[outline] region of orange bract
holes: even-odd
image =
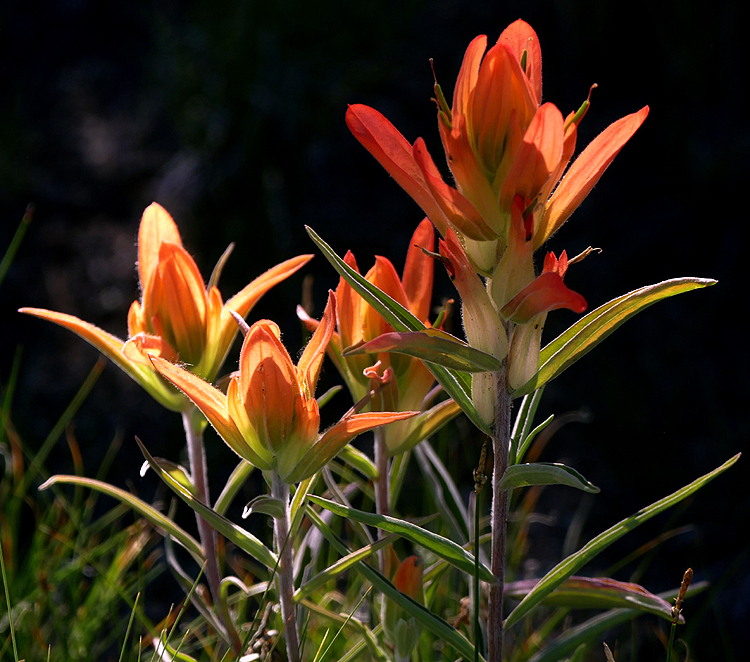
[[[241,350],[239,372],[232,376],[226,395],[195,375],[163,359],[152,357],[152,363],[159,373],[183,392],[202,412],[224,440],[237,454],[262,470],[276,470],[284,482],[291,483],[298,482],[312,475],[331,459],[352,439],[360,433],[388,423],[413,416],[417,412],[378,412],[347,415],[321,435],[318,407],[314,394],[321,363],[335,326],[336,298],[331,291],[323,317],[296,367],[281,341],[278,325],[268,320],[257,321],[248,331]]]
[[[277,265],[256,279],[224,304],[216,285],[207,288],[193,259],[183,247],[176,224],[166,210],[153,202],[144,212],[139,229],[138,244],[138,266],[142,297],[131,305],[128,315],[129,338],[125,342],[88,323],[70,315],[33,308],[24,308],[19,311],[54,322],[75,332],[97,348],[140,384],[165,407],[179,411],[187,405],[186,400],[163,381],[153,369],[149,358],[154,356],[189,365],[192,372],[210,381],[214,379],[224,360],[238,329],[230,310],[244,317],[269,289],[295,272],[311,259],[312,255],[302,255]]]
[[[435,378],[420,360],[402,354],[383,352],[371,354],[342,355],[342,350],[374,339],[394,329],[341,277],[336,292],[337,302],[337,330],[332,339],[329,354],[346,382],[354,400],[359,401],[372,389],[377,393],[368,404],[370,411],[420,410]],[[377,255],[375,265],[366,273],[365,278],[407,309],[428,326],[433,284],[434,258],[426,253],[434,250],[434,230],[428,218],[424,219],[418,226],[411,238],[402,278],[389,260]],[[392,425],[385,430],[385,441],[389,454],[405,451],[404,442],[412,443],[411,434],[420,422],[416,420]],[[300,316],[310,331],[315,329],[318,323],[299,311]],[[349,250],[344,259],[349,266],[359,271],[354,255]]]
[[[363,105],[351,105],[347,112],[347,123],[351,131],[422,208],[444,237],[451,226],[459,236],[476,271],[490,276],[510,244],[512,208],[519,200],[529,227],[528,239],[536,250],[564,223],[647,116],[647,107],[612,124],[575,160],[567,175],[561,180],[575,149],[577,126],[589,105],[587,100],[578,113],[571,113],[566,120],[552,103],[541,104],[541,52],[537,35],[528,24],[520,20],[510,25],[486,54],[487,38],[483,35],[474,39],[467,49],[455,87],[452,108],[448,108],[438,87],[438,124],[448,164],[455,182],[455,189],[443,181],[421,138],[412,145],[378,112]]]

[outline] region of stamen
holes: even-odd
[[[569,266],[582,261],[592,253],[594,252],[598,253],[602,253],[602,249],[597,247],[598,248],[591,247],[589,246],[583,251],[574,257],[568,260],[568,266]]]

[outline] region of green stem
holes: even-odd
[[[480,550],[479,546],[480,534],[479,528],[480,524],[480,510],[479,505],[480,495],[480,491],[475,488],[474,497],[474,543],[473,548],[475,560],[473,583],[474,638],[474,645],[475,651],[474,662],[479,662],[482,635],[481,632],[480,620],[481,598],[479,575],[480,555]]]
[[[196,519],[199,536],[206,561],[206,576],[212,598],[226,631],[226,635],[235,653],[239,654],[241,651],[239,638],[226,605],[221,599],[220,588],[221,575],[218,563],[218,557],[216,545],[216,531],[206,520],[196,513]],[[210,508],[209,491],[205,451],[202,434],[203,420],[200,414],[196,408],[192,408],[182,413],[183,424],[186,438],[190,470],[196,498]]]
[[[496,579],[489,592],[489,608],[487,629],[488,643],[488,662],[502,662],[503,636],[503,595],[505,579],[505,564],[508,497],[508,491],[499,488],[499,484],[508,466],[511,423],[511,399],[507,382],[507,359],[495,374],[495,420],[492,437],[493,447],[492,503],[491,512],[491,569]]]
[[[279,563],[276,574],[277,587],[286,641],[287,655],[289,662],[299,662],[299,638],[295,613],[293,569],[293,550],[291,540],[289,540],[290,530],[290,496],[289,487],[281,478],[277,470],[271,472],[271,480],[272,496],[283,504],[283,516],[274,519],[274,538],[275,550],[279,558]]]
[[[389,492],[390,488],[389,482],[389,460],[386,447],[384,430],[382,427],[374,430],[374,459],[376,467],[378,471],[378,478],[375,482],[375,499],[376,513],[380,515],[390,516]],[[385,561],[387,557],[387,549],[382,549],[379,554],[381,567],[381,572],[388,575]],[[382,539],[387,534],[379,528],[377,532],[378,539]]]

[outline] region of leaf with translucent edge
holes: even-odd
[[[195,497],[195,489],[188,471],[184,467],[163,458],[154,458],[154,460],[164,472],[168,473],[171,477],[186,489]],[[140,471],[140,475],[142,478],[150,467],[148,462],[144,462]]]
[[[672,622],[672,607],[667,601],[651,593],[638,584],[622,582],[608,578],[594,578],[571,576],[561,584],[542,601],[543,605],[565,607],[576,609],[598,609],[629,608],[657,615]],[[532,579],[513,582],[505,586],[504,596],[520,600],[531,591],[538,580]]]
[[[392,455],[399,455],[409,450],[438,431],[461,412],[459,405],[454,400],[450,399],[441,402],[411,419],[407,435],[400,442],[397,447],[388,452]]]
[[[87,487],[99,492],[110,496],[130,507],[156,526],[166,531],[179,543],[188,550],[199,565],[204,564],[203,552],[201,546],[197,540],[158,510],[141,499],[126,491],[99,480],[83,477],[68,475],[55,475],[42,484],[39,489],[43,490],[57,483],[65,483]]]
[[[250,475],[256,469],[253,465],[245,460],[241,460],[233,471],[214,505],[214,510],[221,515],[224,515],[229,506]]]
[[[365,453],[348,444],[338,453],[337,457],[359,471],[370,480],[377,480],[378,476],[378,471],[376,466]]]
[[[474,660],[474,647],[466,638],[443,619],[429,611],[428,609],[400,591],[387,579],[379,572],[365,563],[359,561],[354,567],[383,594],[443,641],[454,649],[468,660]],[[308,506],[308,515],[316,526],[337,552],[345,556],[352,553],[313,509]],[[479,660],[485,661],[481,654]]]
[[[427,549],[469,575],[474,575],[474,557],[453,541],[438,535],[412,523],[386,516],[369,513],[344,506],[316,496],[308,496],[310,501],[340,516],[352,519],[383,530],[389,533],[395,533]],[[480,579],[487,582],[494,582],[494,574],[483,564],[479,564]]]
[[[531,657],[527,662],[557,662],[565,658],[581,645],[593,641],[600,640],[603,633],[622,623],[627,622],[638,616],[641,612],[636,609],[617,608],[609,610],[567,630],[544,648]],[[706,589],[708,585],[705,581],[690,585],[687,592],[688,598]],[[658,598],[667,600],[677,596],[678,590],[658,594]]]
[[[308,234],[334,268],[351,286],[361,296],[398,332],[424,331],[426,326],[408,310],[367,280],[343,261],[311,228],[306,227]],[[471,400],[471,375],[432,363],[425,364],[445,390],[457,403],[475,425],[484,432],[489,433],[488,427],[479,415]]]
[[[578,551],[562,561],[545,575],[510,614],[505,622],[504,627],[509,627],[516,623],[569,577],[614,542],[633,529],[692,494],[736,463],[741,455],[737,454],[719,467],[682,488],[616,524],[591,540]]]
[[[259,513],[268,515],[276,519],[281,518],[284,514],[285,510],[283,502],[278,499],[264,495],[259,495],[250,501],[245,507],[242,514],[243,520],[253,513]]]
[[[514,397],[527,394],[558,376],[631,317],[658,301],[675,295],[715,284],[716,280],[687,277],[668,280],[660,283],[638,289],[612,300],[584,316],[541,350],[539,371],[529,381],[514,392]]]
[[[576,488],[589,493],[598,493],[600,489],[588,481],[577,470],[560,463],[529,463],[509,466],[499,483],[499,489],[512,489],[529,486],[540,485],[564,485]]]
[[[136,437],[136,441],[150,466],[173,491],[216,530],[252,557],[270,568],[274,568],[277,562],[276,556],[257,538],[193,497],[181,484],[160,468],[138,437]]]
[[[499,370],[503,363],[495,357],[472,347],[459,339],[439,329],[432,328],[422,331],[397,333],[399,332],[385,333],[370,341],[357,344],[343,350],[343,356],[371,353],[389,352],[400,353],[449,368],[470,372],[490,372]]]

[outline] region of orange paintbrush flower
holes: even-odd
[[[139,230],[138,243],[138,269],[142,296],[140,301],[134,301],[128,315],[129,339],[124,341],[93,325],[67,314],[33,308],[21,308],[21,312],[48,320],[73,331],[97,348],[142,386],[166,408],[182,411],[186,404],[185,398],[163,381],[153,369],[148,357],[157,356],[189,365],[191,371],[210,381],[215,378],[237,333],[237,325],[232,316],[232,310],[244,318],[257,302],[269,289],[295,272],[311,259],[312,255],[302,255],[275,266],[253,281],[224,304],[214,282],[207,288],[193,259],[183,247],[177,227],[170,215],[159,204],[153,203],[144,211]]]
[[[377,392],[368,405],[370,411],[390,411],[419,410],[435,381],[433,376],[421,360],[403,354],[383,352],[358,354],[342,353],[348,348],[361,345],[394,330],[342,277],[336,290],[337,304],[337,332],[333,334],[328,352],[346,383],[354,400],[359,402],[372,388]],[[433,285],[434,259],[423,251],[434,251],[434,228],[428,219],[423,219],[411,237],[402,279],[388,258],[377,255],[375,265],[366,273],[365,278],[407,309],[428,327]],[[411,434],[427,418],[438,414],[448,420],[459,410],[453,401],[444,401],[418,418],[388,426],[383,433],[389,455],[395,455],[420,440]],[[298,314],[309,330],[315,330],[319,324],[298,307]],[[359,273],[354,255],[349,250],[343,260]]]
[[[279,328],[274,322],[267,320],[257,321],[247,332],[241,349],[239,371],[232,376],[226,395],[192,373],[158,357],[152,357],[152,362],[159,373],[183,392],[201,411],[223,439],[238,455],[262,470],[275,470],[285,483],[296,483],[312,475],[330,460],[352,439],[361,433],[391,422],[409,418],[417,412],[390,412],[348,413],[337,423],[321,434],[318,406],[314,394],[323,358],[335,326],[335,295],[331,292],[323,317],[296,366],[281,341]]]
[[[503,317],[514,323],[508,356],[508,381],[511,389],[517,389],[533,377],[539,367],[541,336],[548,312],[558,309],[565,308],[580,314],[586,310],[587,302],[581,295],[571,290],[564,284],[563,279],[568,267],[567,253],[563,251],[559,259],[550,251],[545,258],[543,272],[506,304],[500,312]]]
[[[444,237],[449,226],[457,232],[475,269],[489,277],[508,246],[513,205],[521,203],[529,240],[537,250],[565,221],[586,196],[613,159],[646,118],[648,106],[611,124],[582,152],[562,179],[575,149],[577,127],[589,105],[587,100],[577,113],[570,113],[566,119],[552,103],[541,104],[541,52],[536,32],[521,19],[510,25],[486,54],[487,38],[480,35],[469,44],[455,87],[453,105],[449,108],[437,83],[438,124],[449,167],[457,188],[446,185],[420,137],[412,146],[380,112],[361,104],[348,107],[347,124],[354,135],[424,210]]]

